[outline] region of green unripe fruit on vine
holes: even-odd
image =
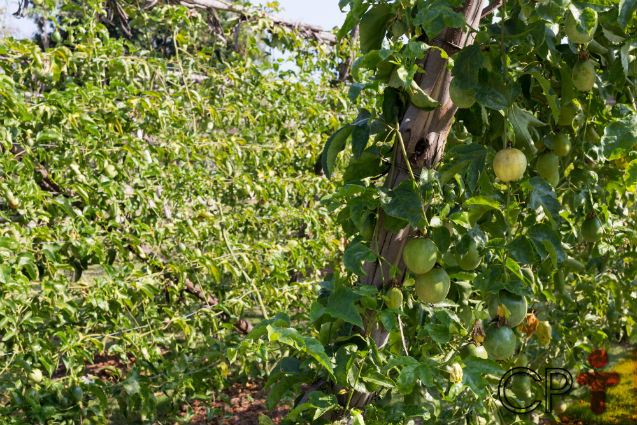
[[[571,149],[571,142],[569,138],[566,134],[561,133],[556,135],[553,141],[553,152],[556,156],[561,157],[568,155]]]
[[[62,38],[60,32],[57,30],[55,30],[51,35],[51,40],[56,43],[58,43],[62,41]]]
[[[514,148],[507,148],[499,151],[494,157],[493,164],[494,172],[499,179],[504,182],[509,182],[519,180],[523,175],[527,166],[527,160],[523,152]]]
[[[415,285],[415,289],[418,296],[423,302],[435,304],[444,300],[449,292],[450,286],[450,280],[449,276],[444,269],[438,269],[432,270],[425,274],[416,277]]]
[[[519,375],[515,375],[511,380],[510,388],[517,398],[524,401],[530,400],[532,396],[531,385],[531,377],[525,374],[521,374]]]
[[[457,263],[459,267],[466,271],[470,271],[475,269],[481,264],[482,258],[479,253],[475,241],[472,240],[467,251],[463,255],[457,254],[456,257]]]
[[[418,275],[426,273],[430,271],[436,263],[438,255],[438,249],[432,240],[423,238],[417,238],[409,241],[406,245],[403,252],[403,260],[408,269],[413,273]]]
[[[516,346],[516,338],[514,332],[507,326],[498,327],[494,323],[486,328],[486,333],[484,341],[484,347],[490,358],[496,360],[504,360],[510,358],[514,354]]]
[[[403,295],[401,290],[397,288],[393,288],[388,291],[387,296],[387,306],[392,309],[401,309],[403,304]]]
[[[561,107],[558,119],[557,124],[561,126],[572,126],[573,120],[579,111],[578,107],[574,102],[570,102]]]
[[[548,181],[551,185],[556,186],[559,181],[559,158],[553,152],[549,152],[540,156],[537,161],[536,166],[536,170],[539,175]]]
[[[549,322],[545,321],[541,321],[538,325],[536,332],[537,337],[540,342],[545,348],[549,345],[552,338],[552,327]]]
[[[76,402],[78,402],[82,401],[83,397],[83,391],[81,387],[79,386],[74,386],[71,390],[71,395],[72,399]]]
[[[32,382],[36,383],[40,383],[43,379],[43,375],[41,370],[39,369],[34,369],[30,372],[29,377],[29,378]]]
[[[473,90],[468,90],[460,88],[456,79],[453,79],[450,84],[449,91],[450,97],[454,104],[459,108],[470,108],[474,104],[476,100],[474,95]]]
[[[574,85],[578,90],[587,92],[593,88],[595,80],[595,69],[592,61],[588,60],[577,62],[573,68],[572,76],[572,80]]]
[[[503,290],[498,293],[500,294],[490,297],[488,305],[488,310],[491,318],[493,318],[497,315],[501,315],[498,311],[498,306],[504,306],[508,313],[508,317],[506,317],[507,323],[510,327],[518,326],[523,320],[527,313],[527,302],[525,297],[510,293],[507,291]],[[502,310],[499,312],[505,314]]]
[[[484,359],[488,359],[488,354],[483,346],[478,346],[473,343],[469,343],[461,348],[460,353],[461,358],[465,358],[471,356]]]
[[[585,11],[590,13],[594,20],[592,25],[588,30],[582,31],[578,28],[578,24],[573,14],[569,11],[567,15],[565,28],[567,37],[568,37],[569,41],[575,44],[584,44],[588,43],[592,40],[597,28],[598,21],[597,12],[596,12],[589,8]]]
[[[588,242],[597,242],[602,238],[603,234],[603,226],[600,220],[596,217],[592,217],[585,220],[582,226],[581,230],[583,239]]]
[[[117,171],[115,167],[111,164],[107,164],[104,169],[104,174],[108,177],[112,179],[116,177],[117,175]]]

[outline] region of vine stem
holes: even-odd
[[[400,315],[397,315],[398,322],[399,326],[399,329],[403,346],[404,351],[406,356],[410,356],[409,355],[405,338],[403,330],[403,326],[402,321]]]
[[[404,142],[402,135],[400,131],[399,124],[400,123],[396,122],[396,128],[395,128],[401,149],[406,165],[411,177],[414,182],[416,181],[415,176],[411,167],[406,150]]]
[[[417,182],[409,161],[404,142],[402,135],[400,131],[400,127],[398,122],[396,122],[396,126],[395,128],[403,156],[408,170],[412,180],[416,185]],[[429,227],[429,223],[426,215],[426,211],[424,205],[424,201],[420,195],[421,200],[420,204],[421,204],[422,213],[426,223]]]

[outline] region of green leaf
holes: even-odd
[[[370,136],[369,119],[371,115],[369,111],[363,109],[361,112],[352,124],[354,127],[352,133],[352,151],[355,158],[359,158],[366,147]]]
[[[625,170],[624,181],[628,190],[634,191],[637,184],[637,159],[630,162]]]
[[[536,152],[534,141],[540,137],[538,133],[534,129],[534,127],[543,126],[546,124],[539,120],[530,112],[520,108],[516,105],[513,105],[509,112],[508,118],[514,130],[515,137],[516,141],[523,141],[532,152]]]
[[[619,9],[618,22],[624,29],[630,24],[637,9],[637,0],[621,0],[619,4]]]
[[[605,156],[611,160],[620,158],[624,154],[631,151],[634,145],[637,144],[637,114],[632,114],[616,120],[612,122],[605,127],[604,134],[601,139],[602,148]]]
[[[356,302],[363,297],[352,290],[352,289],[340,285],[329,295],[326,312],[335,318],[339,318],[358,327],[363,328],[364,326],[356,304]]]
[[[519,264],[528,265],[536,263],[538,259],[537,253],[536,253],[532,243],[526,236],[522,235],[517,237],[508,244],[507,249]]]
[[[337,156],[344,148],[347,140],[352,133],[354,126],[349,125],[340,129],[328,139],[324,148],[322,156],[322,165],[326,175],[329,179],[332,176]]]
[[[13,251],[17,250],[18,246],[19,246],[17,241],[15,239],[7,237],[0,237],[0,248],[4,248],[8,250]]]
[[[373,369],[367,369],[365,374],[360,377],[365,382],[378,386],[386,388],[392,388],[396,386],[396,383],[390,378]]]
[[[314,409],[313,420],[316,420],[329,411],[339,407],[338,401],[335,395],[331,394],[327,395],[320,391],[314,391],[310,393],[306,402],[296,407],[288,414],[287,418],[291,420],[296,420],[301,413],[308,410]]]
[[[359,33],[361,53],[365,54],[373,50],[380,49],[391,19],[394,15],[393,8],[387,4],[379,4],[374,6],[362,16],[359,26]]]
[[[562,246],[562,245],[559,233],[551,228],[548,224],[541,223],[533,226],[528,230],[528,235],[535,245],[536,250],[540,253],[543,259],[552,252],[555,256],[555,260],[558,264],[564,262],[566,258],[566,254]],[[547,243],[549,247],[547,251]]]
[[[555,220],[559,220],[559,213],[561,206],[557,198],[557,197],[549,183],[539,176],[536,176],[531,178],[529,182],[533,188],[530,196],[529,205],[532,210],[534,210],[542,206],[548,211]]]
[[[484,146],[476,143],[470,144],[461,144],[453,147],[449,153],[452,158],[440,168],[440,180],[442,184],[445,184],[443,176],[451,171],[466,175],[466,182],[472,194],[477,187],[480,174],[485,165],[487,150]]]
[[[490,374],[498,377],[504,374],[505,370],[501,368],[499,364],[492,360],[479,358],[472,356],[470,356],[464,360],[465,366],[463,369],[463,384],[469,386],[475,394],[481,397],[485,396],[488,384],[484,377],[485,375]]]
[[[376,260],[376,256],[371,249],[360,241],[352,241],[347,247],[344,254],[343,261],[346,268],[353,273],[360,276],[367,275],[363,269],[363,264],[366,262],[371,262]]]
[[[316,338],[302,336],[296,329],[290,328],[283,329],[268,325],[267,330],[268,338],[270,342],[279,342],[285,344],[311,356],[333,376],[333,369],[329,358],[325,353],[323,345]]]
[[[424,92],[420,86],[414,81],[412,82],[407,90],[409,97],[411,103],[417,108],[422,110],[429,111],[437,108],[441,106],[441,103],[437,101]]]
[[[557,93],[552,89],[550,81],[543,76],[540,72],[531,72],[530,74],[536,79],[541,87],[551,109],[553,117],[556,122],[559,118],[559,106],[557,101],[558,97]]]
[[[418,12],[413,24],[422,26],[429,39],[433,39],[443,31],[445,27],[458,28],[465,26],[465,18],[461,13],[454,11],[447,1],[438,1],[436,2],[430,2],[428,6],[419,7]]]
[[[382,200],[383,208],[386,213],[390,216],[403,219],[409,222],[409,224],[417,228],[424,219],[422,200],[416,184],[411,180],[405,180],[395,188],[389,192],[389,196]]]

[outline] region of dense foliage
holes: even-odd
[[[637,287],[635,189],[637,181],[637,114],[636,109],[637,45],[634,1],[505,1],[498,11],[483,18],[478,28],[467,28],[460,1],[340,1],[350,9],[341,35],[359,23],[361,55],[354,65],[355,82],[348,93],[355,102],[361,92],[373,98],[369,105],[360,104],[358,119],[343,127],[328,140],[322,157],[326,173],[340,185],[327,201],[350,240],[343,257],[344,270],[325,283],[310,310],[310,319],[319,335],[320,346],[287,328],[286,317],[263,325],[255,334],[267,333],[270,340],[302,348],[296,357],[282,359],[271,378],[272,391],[280,397],[289,389],[306,391],[300,383],[314,384],[289,415],[290,422],[330,423],[334,418],[347,417],[353,423],[403,423],[419,417],[427,423],[523,423],[531,420],[530,415],[515,415],[502,408],[496,394],[500,377],[513,366],[528,366],[543,373],[546,366],[565,367],[576,373],[589,367],[585,358],[595,348],[608,348],[612,343],[636,341]],[[409,104],[425,111],[444,106],[416,85],[424,56],[442,51],[452,69],[451,98],[459,108],[449,134],[442,162],[431,169],[409,169],[410,177],[389,187],[401,156],[407,156],[398,125]],[[406,246],[404,252],[384,252],[377,235],[405,230],[434,242],[437,264],[432,270],[431,248]],[[445,26],[474,32],[476,42],[455,53],[437,40]],[[364,285],[366,261],[391,264],[379,287]],[[543,390],[526,381],[513,388],[511,398],[522,405]],[[387,343],[377,337],[379,328],[389,333]]]
[[[112,423],[188,421],[189,402],[215,400],[231,380],[266,379],[268,409],[285,402],[293,405],[285,423],[399,424],[404,423],[510,424],[530,422],[530,417],[504,411],[497,396],[498,378],[512,366],[565,367],[576,373],[587,368],[586,357],[592,350],[635,341],[637,332],[636,189],[637,181],[637,25],[635,1],[508,0],[473,27],[467,27],[460,0],[340,0],[340,6],[349,11],[336,46],[319,45],[256,18],[149,2],[147,9],[132,1],[87,2],[21,1],[45,25],[33,41],[1,40],[0,49],[1,128],[0,221],[0,423]],[[446,91],[459,109],[446,139],[442,160],[398,170],[406,151],[400,130],[406,111],[446,109],[439,94],[420,89],[423,59],[433,53],[447,59],[454,78]],[[358,24],[360,37],[349,88],[336,82],[338,66],[352,50],[347,36]],[[458,49],[440,42],[448,27],[471,31],[476,41]],[[506,390],[521,405],[543,390],[522,379]],[[386,231],[411,235],[401,249],[387,254],[377,242]],[[367,265],[377,261],[390,266],[380,285],[365,285]],[[393,187],[392,176],[407,171],[406,178]]]
[[[127,6],[133,37],[123,38],[120,27],[99,21],[110,12],[93,2],[66,3],[49,35],[51,46],[45,50],[35,41],[4,39],[0,45],[0,140],[2,144],[0,187],[0,423],[91,423],[173,420],[189,400],[213,401],[230,380],[264,377],[277,354],[264,345],[245,344],[232,322],[288,311],[292,320],[301,320],[316,280],[343,246],[329,213],[318,201],[334,187],[314,170],[323,140],[348,115],[345,92],[328,82],[336,76],[333,64],[321,48],[283,31],[266,31],[267,20],[243,24],[239,50],[233,43],[237,17],[221,15],[223,25],[212,34],[205,16],[182,7],[162,6],[146,11]],[[268,53],[266,42],[289,48],[298,65],[286,71]]]

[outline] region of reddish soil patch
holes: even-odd
[[[258,425],[260,415],[264,415],[270,418],[274,423],[279,424],[290,409],[288,405],[282,406],[278,406],[272,411],[268,411],[265,406],[265,400],[267,395],[263,390],[263,384],[259,382],[249,382],[244,384],[236,383],[223,391],[224,397],[220,397],[210,405],[197,401],[191,402],[191,407],[196,413],[190,423],[194,425]],[[214,415],[211,420],[207,420],[208,415],[208,411],[214,409]]]

